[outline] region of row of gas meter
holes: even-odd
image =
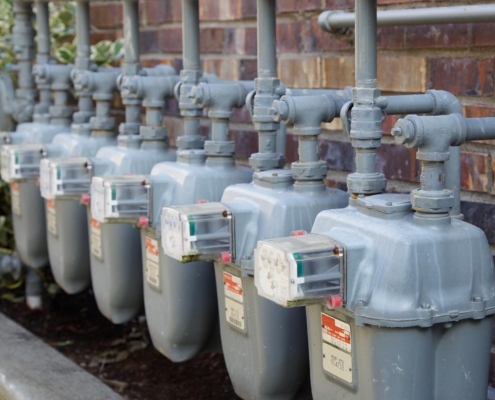
[[[13,104],[2,97],[3,105],[19,123],[15,131],[1,134],[1,177],[10,184],[15,241],[20,262],[12,257],[1,259],[1,273],[16,272],[22,263],[29,271],[49,265],[60,288],[72,295],[92,286],[100,312],[116,325],[133,319],[144,309],[154,347],[171,360],[182,363],[205,349],[223,351],[235,392],[243,399],[292,399],[310,375],[313,399],[406,400],[486,400],[495,289],[492,255],[484,232],[462,220],[459,203],[460,169],[459,146],[469,140],[495,139],[495,118],[463,118],[461,103],[449,92],[432,90],[416,95],[383,96],[377,85],[377,25],[495,21],[495,5],[377,11],[377,0],[356,0],[354,13],[328,11],[319,16],[320,28],[327,30],[355,27],[355,87],[315,90],[289,89],[277,77],[275,0],[257,0],[258,76],[254,81],[228,81],[202,72],[199,49],[199,0],[183,0],[183,68],[179,73],[167,65],[142,69],[139,60],[138,1],[123,0],[125,57],[122,68],[97,68],[90,60],[89,0],[77,0],[77,57],[74,65],[56,65],[49,56],[48,3],[37,2],[38,43],[35,63],[31,3],[15,0],[14,44],[18,62],[19,84]],[[386,178],[375,169],[385,115],[403,115],[391,131],[398,145],[416,148],[421,167],[421,185],[409,195],[386,193]],[[321,123],[340,118],[355,152],[355,171],[347,177],[348,192],[326,187],[327,163],[317,157]],[[248,159],[251,168],[235,165],[236,142],[229,140],[229,121],[234,109],[247,106],[259,136],[259,150]],[[162,123],[165,100],[177,97],[184,131],[176,140],[177,150],[169,147],[167,130]],[[298,138],[299,160],[286,169],[284,151],[287,124]],[[125,107],[125,122],[117,127],[111,112],[112,99],[118,89]],[[33,276],[26,293],[32,306],[39,306],[40,293]],[[209,140],[200,135],[200,119],[205,108],[211,123]],[[68,101],[71,88],[79,101],[76,113]],[[141,106],[146,108],[145,124],[141,124]]]

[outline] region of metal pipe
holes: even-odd
[[[257,0],[257,25],[258,37],[263,39],[257,41],[258,57],[258,77],[266,77],[271,78],[277,76],[276,37],[276,14],[276,0]]]
[[[90,56],[90,22],[89,5],[89,1],[86,0],[82,1],[77,1],[76,6],[76,26],[77,48],[76,68],[81,69],[87,69],[87,67],[79,65],[78,61],[89,60]]]
[[[15,119],[20,123],[32,120],[36,95],[36,91],[34,88],[34,78],[32,75],[32,69],[34,57],[34,30],[32,24],[32,2],[25,2],[21,0],[15,0],[13,9],[14,15],[13,40],[17,63],[18,71],[18,88],[16,92],[17,101],[15,115]]]
[[[466,141],[479,140],[490,140],[495,138],[495,117],[488,117],[486,118],[466,118],[465,120],[467,128]]]
[[[36,11],[37,33],[37,49],[36,64],[44,64],[49,63],[50,59],[50,43],[49,20],[49,8],[48,2],[44,1],[37,1]]]
[[[124,61],[128,64],[138,64],[140,55],[139,48],[139,23],[138,2],[135,0],[123,0],[124,26],[124,38],[125,48]]]
[[[377,17],[379,26],[417,25],[428,24],[472,23],[473,22],[493,22],[495,19],[495,5],[488,4],[486,5],[476,5],[464,6],[442,7],[421,8],[413,9],[399,9],[378,11]],[[329,32],[333,32],[338,29],[354,27],[355,13],[329,10],[322,13],[319,17],[319,25],[321,29]]]
[[[199,40],[200,36],[199,29],[199,0],[184,0],[182,4],[183,6],[183,22],[182,26],[183,44],[183,57],[184,69],[189,70],[201,70],[200,55],[200,47]]]
[[[376,0],[358,0],[355,6],[356,10],[355,33],[356,46],[355,51],[355,78],[357,87],[372,88],[376,88],[377,74],[377,22],[376,18],[377,8],[377,4]]]

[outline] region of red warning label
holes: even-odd
[[[223,275],[225,294],[228,297],[241,303],[243,303],[243,295],[242,282],[241,278],[235,276],[224,271]]]
[[[55,209],[55,201],[53,200],[47,200],[46,202],[47,206],[50,211],[54,211]]]
[[[155,262],[158,262],[159,256],[158,251],[159,251],[158,247],[158,243],[157,240],[155,240],[149,237],[146,237],[146,246],[147,258]]]
[[[322,336],[324,341],[337,347],[348,352],[351,352],[351,334],[350,325],[330,316],[326,314],[322,313],[321,315],[322,325]]]
[[[19,190],[18,183],[14,182],[12,183],[11,184],[11,190],[15,192],[19,192]]]
[[[100,222],[92,218],[91,221],[91,230],[93,231],[97,231],[98,235],[101,228],[100,227]]]

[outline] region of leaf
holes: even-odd
[[[49,344],[56,347],[64,347],[69,346],[75,343],[71,340],[65,340],[67,341],[53,342]]]
[[[9,293],[5,293],[0,296],[0,299],[12,302],[13,303],[19,303],[25,301],[25,296],[20,296],[16,297],[13,293],[7,292]]]

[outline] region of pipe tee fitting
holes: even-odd
[[[212,122],[212,139],[205,142],[204,148],[206,156],[215,156],[232,157],[235,152],[235,142],[228,140],[228,125],[233,113],[233,108],[240,108],[245,105],[246,97],[249,92],[254,89],[254,82],[244,82],[202,83],[192,87],[188,96],[192,102],[200,107],[209,109],[208,115]]]

